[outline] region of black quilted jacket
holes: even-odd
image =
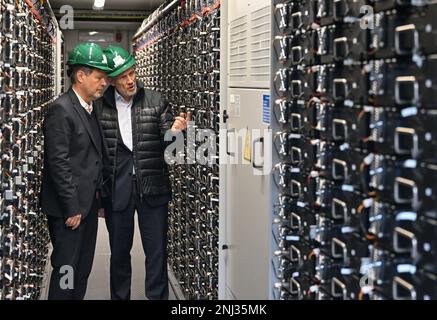
[[[174,120],[168,101],[162,97],[160,93],[146,89],[138,81],[138,91],[133,101],[132,112],[133,157],[138,186],[142,196],[171,194],[171,191],[167,165],[164,160],[164,151],[167,143],[164,143],[164,136],[167,130],[170,129]],[[107,198],[113,194],[115,184],[114,179],[116,175],[116,169],[117,141],[119,132],[118,127],[118,118],[115,100],[114,87],[110,86],[101,98],[96,101],[94,105],[100,117],[104,142],[104,158],[103,181],[102,197]]]

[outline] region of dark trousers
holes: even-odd
[[[98,223],[97,204],[94,203],[91,210],[86,217],[82,220],[80,225],[77,229],[73,230],[65,225],[65,218],[48,216],[48,224],[50,236],[53,247],[53,251],[51,257],[51,264],[53,268],[50,281],[48,300],[83,300],[86,292],[87,284],[92,267],[95,250]]]
[[[146,200],[141,201],[138,196],[136,184],[134,179],[130,203],[126,209],[122,211],[113,211],[109,208],[105,208],[105,220],[109,234],[111,251],[110,268],[110,281],[111,299],[116,300],[129,300],[131,292],[131,273],[132,273],[130,252],[133,244],[134,228],[134,215],[136,210],[138,214],[138,218],[139,226],[143,248],[146,258],[145,262],[146,276],[145,285],[146,297],[151,300],[168,300],[168,292],[167,253],[166,254],[168,221],[168,203],[151,206]]]

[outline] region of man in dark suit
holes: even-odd
[[[105,51],[109,66],[113,69],[108,75],[111,86],[96,103],[102,127],[106,153],[104,169],[104,183],[103,187],[105,203],[105,220],[109,234],[111,251],[110,270],[110,281],[111,299],[130,300],[131,284],[131,263],[130,252],[133,244],[134,226],[134,215],[137,210],[140,231],[143,247],[146,257],[146,278],[145,285],[147,299],[168,299],[167,252],[166,254],[167,236],[168,203],[171,198],[171,192],[168,169],[164,159],[165,142],[164,137],[167,130],[181,131],[188,125],[184,115],[174,118],[167,100],[162,97],[160,93],[144,88],[141,83],[136,81],[135,72],[135,59],[124,49],[110,45]]]
[[[58,300],[82,300],[85,296],[88,278],[92,267],[96,241],[98,216],[98,200],[102,177],[102,136],[96,113],[93,109],[93,100],[101,96],[106,84],[106,71],[109,71],[102,49],[97,44],[79,44],[72,52],[67,63],[69,67],[68,73],[72,81],[72,87],[50,105],[44,121],[44,165],[41,198],[42,211],[47,215],[49,231],[53,249],[51,257],[52,271],[48,298]]]

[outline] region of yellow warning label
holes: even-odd
[[[246,129],[246,133],[245,146],[244,159],[250,162],[251,162],[251,134],[249,128]]]

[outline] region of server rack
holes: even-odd
[[[218,159],[219,145],[218,134],[220,126],[220,1],[210,0],[180,2],[176,1],[164,3],[150,18],[145,20],[142,26],[134,38],[134,51],[138,61],[137,72],[145,87],[162,92],[171,104],[175,115],[183,112],[192,114],[195,125],[188,128],[186,140],[195,145],[186,144],[187,148],[182,155],[184,164],[172,164],[170,176],[173,192],[173,199],[169,206],[169,243],[168,248],[169,264],[181,287],[186,298],[191,299],[217,299],[218,295],[219,187],[219,168]],[[213,140],[192,142],[200,129],[210,129],[216,134]],[[209,145],[208,164],[199,164],[196,155],[204,143]]]
[[[56,63],[54,50],[59,28],[49,6],[38,2],[4,0],[0,1],[0,114],[1,136],[0,143],[1,159],[0,234],[0,300],[39,299],[48,253],[48,234],[45,217],[40,211],[38,198],[40,190],[43,146],[41,125],[47,106],[59,92],[55,92],[55,77]]]
[[[272,229],[276,244],[272,251],[275,277],[274,294],[275,299],[436,299],[436,184],[435,105],[436,27],[436,4],[432,1],[345,1],[331,0],[305,1],[274,1],[274,46],[272,90],[275,125],[278,132],[273,139],[275,164],[273,176],[276,186]]]

